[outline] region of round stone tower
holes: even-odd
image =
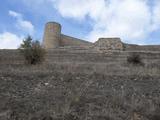
[[[45,26],[45,30],[43,40],[43,45],[45,49],[50,49],[59,47],[60,43],[61,31],[61,25],[59,23],[53,22],[48,22]]]

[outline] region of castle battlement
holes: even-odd
[[[48,22],[45,26],[44,38],[43,39],[43,44],[46,49],[50,49],[55,48],[67,46],[87,46],[93,44],[84,40],[80,40],[80,39],[68,36],[61,33],[61,25],[59,23],[53,22]]]
[[[92,48],[99,47],[105,49],[113,49],[122,50],[123,48],[123,44],[120,39],[121,38],[101,38],[97,41],[94,43],[93,43],[83,40],[69,36],[65,35],[61,33],[61,25],[59,23],[53,22],[48,22],[47,24],[46,22],[45,28],[43,40],[43,44],[46,49],[52,49],[62,47],[66,47],[66,48],[70,46],[71,47],[83,47],[90,46]]]

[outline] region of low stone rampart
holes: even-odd
[[[160,45],[136,45],[128,44],[124,44],[124,50],[127,51],[160,51]]]
[[[119,38],[100,38],[99,40],[94,43],[94,47],[95,47],[100,50],[123,50],[124,49],[123,46],[124,48],[122,41],[121,43],[121,39]]]
[[[61,35],[61,39],[60,46],[88,46],[93,44],[84,40],[82,40],[72,37],[62,34]]]

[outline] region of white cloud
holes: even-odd
[[[21,37],[9,32],[3,32],[5,33],[0,33],[0,41],[1,45],[0,43],[0,49],[17,49],[20,45],[22,42],[22,38],[24,37]]]
[[[67,17],[72,17],[76,19],[78,18],[79,19],[84,19],[85,16],[90,13],[91,10],[93,10],[91,14],[94,15],[100,12],[101,8],[102,7],[103,7],[104,2],[102,1],[104,0],[93,0],[95,1],[91,0],[68,0],[70,1],[62,0],[55,0],[55,2],[54,7],[60,12],[62,16]],[[103,5],[101,6],[99,7],[99,5]],[[96,8],[96,9],[93,8],[97,7]]]
[[[16,24],[17,28],[18,28],[23,31],[28,33],[29,34],[33,34],[34,30],[34,26],[33,25],[30,21],[24,20],[22,14],[18,13],[14,11],[11,11],[10,9],[9,14],[9,15],[16,18]]]
[[[59,12],[63,17],[68,17],[73,18],[77,20],[85,20],[86,16],[89,16],[94,22],[92,30],[87,36],[86,39],[87,37],[90,41],[94,41],[96,40],[100,37],[121,37],[125,42],[134,43],[144,44],[149,34],[159,29],[160,23],[160,1],[158,0],[152,0],[157,3],[153,6],[152,6],[147,2],[150,0],[93,0],[50,0],[54,2],[54,6]]]
[[[14,17],[22,17],[21,14],[18,13],[14,11],[9,11],[9,15],[13,16]]]

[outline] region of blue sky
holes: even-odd
[[[33,38],[42,41],[43,37],[43,32],[45,23],[49,21],[54,21],[59,22],[62,26],[62,33],[75,37],[83,39],[94,42],[100,37],[120,37],[123,42],[135,44],[160,44],[160,0],[33,0],[6,0],[0,3],[0,42],[1,40],[0,48],[17,48],[22,41],[25,36],[29,34],[33,36]]]

